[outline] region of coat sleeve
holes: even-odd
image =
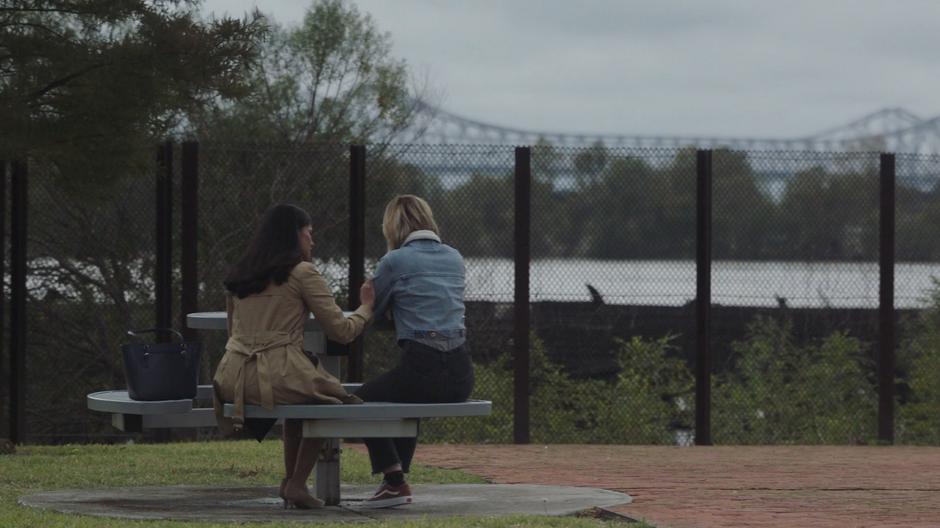
[[[227,336],[231,338],[232,332],[234,307],[234,303],[231,292],[227,291],[225,295],[226,303],[226,324]]]
[[[341,308],[337,305],[328,285],[322,276],[311,263],[304,262],[295,267],[289,279],[298,288],[305,304],[319,322],[324,332],[329,339],[342,343],[349,343],[357,337],[372,318],[372,309],[364,305],[355,310],[349,317],[345,316]]]
[[[374,306],[375,318],[377,321],[387,317],[391,320],[390,305],[394,283],[393,260],[386,254],[379,262],[373,277],[375,292],[375,302]]]

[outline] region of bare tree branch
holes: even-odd
[[[49,83],[45,86],[31,93],[26,97],[29,99],[37,99],[49,92],[59,87],[63,86],[76,79],[90,72],[101,68],[108,65],[105,63],[95,63],[70,74]]]

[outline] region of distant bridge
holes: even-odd
[[[457,115],[421,101],[416,101],[425,125],[420,142],[434,144],[471,144],[534,145],[540,141],[560,147],[587,147],[601,142],[605,147],[650,148],[675,148],[693,146],[699,148],[727,147],[733,150],[768,151],[884,152],[928,154],[940,154],[940,116],[924,119],[902,108],[888,108],[877,111],[844,125],[803,137],[778,139],[772,138],[752,138],[685,136],[592,134],[534,131],[496,125]]]

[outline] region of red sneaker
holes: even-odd
[[[412,496],[410,488],[406,482],[398,486],[393,486],[384,481],[382,483],[373,496],[362,503],[362,507],[371,509],[378,508],[385,508],[408,504],[412,504]]]

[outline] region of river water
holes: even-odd
[[[877,262],[763,262],[717,261],[712,264],[712,297],[715,304],[742,306],[777,306],[781,299],[791,307],[877,308],[878,304],[879,280]],[[576,259],[547,259],[533,261],[530,273],[531,301],[591,301],[588,283],[610,304],[677,306],[687,303],[695,297],[695,261],[674,260],[614,261]],[[514,270],[512,259],[467,258],[467,300],[511,302],[513,298]],[[900,308],[919,308],[927,305],[934,278],[940,278],[940,263],[897,263],[895,269],[895,307]]]

